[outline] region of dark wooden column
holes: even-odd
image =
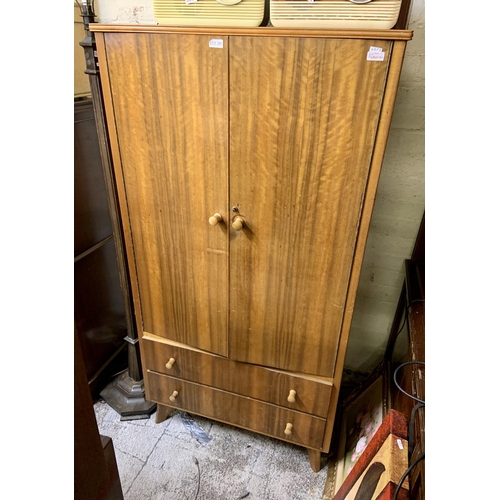
[[[74,489],[74,500],[124,500],[113,444],[111,438],[100,435],[93,407],[91,395],[87,381],[86,370],[77,330],[75,328],[74,341]]]
[[[89,24],[95,22],[95,15],[93,9],[93,3],[85,0],[81,4],[81,10],[87,37],[79,44],[83,47],[86,63],[86,68],[85,72],[89,77],[100,151],[108,198],[109,209],[112,224],[119,270],[120,281],[125,307],[125,313],[128,333],[125,339],[128,344],[128,369],[116,377],[99,395],[116,411],[120,414],[122,420],[149,418],[150,414],[156,410],[156,404],[145,400],[144,393],[144,386],[138,339],[131,296],[127,262],[124,247],[123,233],[116,191],[116,185],[109,143],[98,63],[94,35],[89,30]]]

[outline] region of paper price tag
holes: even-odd
[[[223,40],[221,39],[211,39],[209,43],[209,47],[214,48],[223,48]]]
[[[371,46],[367,54],[367,60],[370,61],[383,61],[385,57],[385,53],[384,53],[382,48],[373,46]]]
[[[188,4],[189,4],[197,2],[197,0],[185,0],[185,3]]]
[[[367,56],[367,60],[370,61],[383,61],[385,57],[385,53],[383,52],[368,52]]]
[[[378,47],[371,46],[367,54],[367,60],[370,61],[383,61],[385,57],[385,53],[384,53],[382,48]]]
[[[404,449],[403,443],[402,443],[401,439],[397,439],[397,443],[399,448],[402,450]]]

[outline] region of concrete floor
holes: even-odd
[[[314,473],[310,467],[306,449],[287,443],[192,415],[191,423],[178,412],[160,424],[155,424],[155,413],[149,419],[120,421],[120,415],[102,401],[93,405],[100,434],[112,438],[125,500],[236,500],[243,498],[250,500],[322,500],[327,476],[327,465],[318,473]]]

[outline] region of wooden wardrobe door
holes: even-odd
[[[108,33],[105,37],[105,53],[116,127],[131,239],[128,250],[136,269],[143,330],[166,338],[221,355],[227,355],[228,231],[224,221],[213,227],[208,219],[216,213],[227,216],[228,162],[227,124],[228,120],[228,72],[227,37],[217,37],[223,43],[215,48],[209,46],[213,37],[183,34]]]
[[[230,355],[232,359],[284,369],[332,377],[364,193],[368,175],[390,54],[391,41],[331,40],[316,38],[234,37],[230,40],[230,205],[236,207],[245,224],[242,231],[230,231],[230,316],[229,323]],[[372,46],[384,54],[370,60],[367,56]]]

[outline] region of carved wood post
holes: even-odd
[[[124,337],[128,344],[128,369],[116,377],[100,394],[107,403],[121,415],[121,420],[148,418],[151,413],[156,410],[156,404],[145,400],[144,393],[144,386],[138,339],[131,297],[128,270],[124,246],[123,233],[118,205],[115,180],[109,143],[95,41],[94,34],[89,31],[89,24],[95,22],[95,15],[93,9],[93,1],[83,0],[80,7],[85,29],[87,36],[79,45],[83,47],[86,63],[86,68],[85,72],[89,78],[99,144],[108,198],[109,209],[113,228],[120,280],[124,303],[128,336]]]

